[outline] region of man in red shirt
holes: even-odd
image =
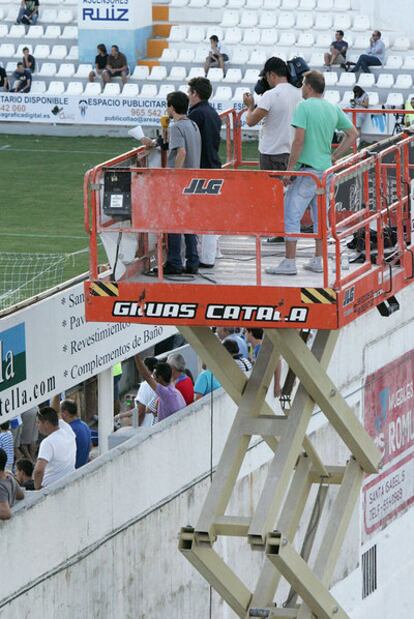
[[[177,390],[181,392],[187,405],[191,404],[194,400],[194,389],[193,382],[189,376],[185,372],[185,359],[180,353],[174,353],[168,356],[167,361],[172,370],[172,379]]]

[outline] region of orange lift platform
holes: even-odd
[[[277,263],[283,255],[283,245],[266,243],[267,237],[284,237],[284,196],[283,173],[250,169],[258,163],[242,161],[240,120],[233,110],[222,115],[227,128],[227,161],[221,170],[176,170],[146,167],[147,151],[142,147],[97,166],[85,175],[85,221],[90,240],[90,277],[85,286],[87,320],[97,321],[120,321],[182,325],[227,325],[287,328],[340,328],[377,305],[386,313],[395,308],[394,295],[413,280],[414,266],[412,241],[413,225],[410,202],[414,136],[401,134],[346,158],[328,170],[320,181],[315,177],[318,187],[319,232],[298,234],[298,276],[273,276],[265,273],[265,267]],[[230,251],[216,261],[216,269],[189,276],[162,276],[167,233],[194,233],[198,235],[220,235],[220,246]],[[302,257],[312,257],[314,238],[321,239],[323,247],[323,274],[308,273],[301,268]],[[109,250],[112,275],[101,278],[98,267],[98,237]],[[362,262],[352,263],[353,254],[345,243],[357,238]],[[158,277],[149,274],[153,267],[158,267]]]
[[[381,452],[327,372],[341,328],[376,307],[385,317],[399,308],[395,294],[414,282],[412,180],[414,136],[401,134],[348,157],[329,169],[318,182],[319,233],[302,232],[298,237],[298,275],[278,277],[265,274],[265,268],[283,257],[283,245],[264,242],[267,237],[284,236],[284,174],[257,170],[254,163],[243,161],[240,117],[233,110],[222,114],[227,136],[226,162],[222,170],[175,170],[147,167],[147,150],[139,148],[98,166],[85,175],[85,224],[90,237],[90,279],[85,283],[86,319],[93,321],[118,321],[176,325],[238,407],[227,440],[196,523],[180,529],[179,551],[200,573],[241,619],[260,617],[271,619],[350,619],[348,614],[330,591],[334,570],[359,498],[364,475],[375,475],[381,467]],[[162,275],[167,233],[220,234],[221,256],[214,269],[184,276]],[[270,450],[265,482],[256,492],[258,500],[236,514],[228,509],[246,455],[253,437],[261,437]],[[265,327],[263,344],[250,376],[243,373],[209,326]],[[307,429],[317,406],[347,447],[347,462],[324,462]],[[246,584],[229,558],[220,555],[220,536],[240,537],[244,552],[261,551],[262,561],[255,580],[250,573]],[[281,393],[289,393],[290,407],[279,414],[265,398],[281,356],[290,368]],[[303,260],[312,256],[315,237],[323,241],[323,273],[310,273],[302,269]],[[107,252],[111,274],[100,274],[98,263],[98,238]],[[291,587],[288,598],[280,604],[280,586],[285,580]],[[299,543],[297,531],[306,531]],[[153,267],[159,268],[155,276],[149,273]]]

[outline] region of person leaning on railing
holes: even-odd
[[[11,518],[11,510],[16,500],[22,500],[24,497],[24,492],[10,473],[5,471],[7,456],[6,452],[0,448],[0,520],[7,520]]]

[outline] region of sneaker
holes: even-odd
[[[294,259],[288,259],[284,258],[277,266],[273,267],[268,267],[264,270],[267,274],[276,275],[297,275],[296,263]]]
[[[179,268],[174,266],[167,262],[163,265],[163,274],[166,275],[181,275],[183,272],[183,268]],[[157,275],[158,273],[158,268],[154,267],[151,272],[152,274]]]
[[[197,274],[198,272],[198,265],[193,265],[187,264],[185,269],[185,273],[188,274]]]
[[[199,268],[207,269],[211,269],[215,267],[215,264],[211,264],[200,262],[199,264]]]
[[[284,237],[279,236],[277,237],[270,237],[266,239],[265,240],[266,243],[283,243],[285,239],[284,238]]]
[[[309,262],[305,264],[303,268],[306,270],[318,273],[323,273],[323,269],[322,258],[318,257],[313,257]]]

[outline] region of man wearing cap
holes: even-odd
[[[300,89],[290,84],[288,80],[288,68],[286,62],[277,57],[271,57],[266,62],[260,76],[265,78],[270,88],[262,96],[256,107],[251,93],[244,94],[243,101],[248,109],[246,116],[246,122],[249,127],[255,126],[263,120],[259,140],[260,168],[266,170],[286,170],[293,138],[293,130],[291,126],[291,122],[294,110],[302,97]]]

